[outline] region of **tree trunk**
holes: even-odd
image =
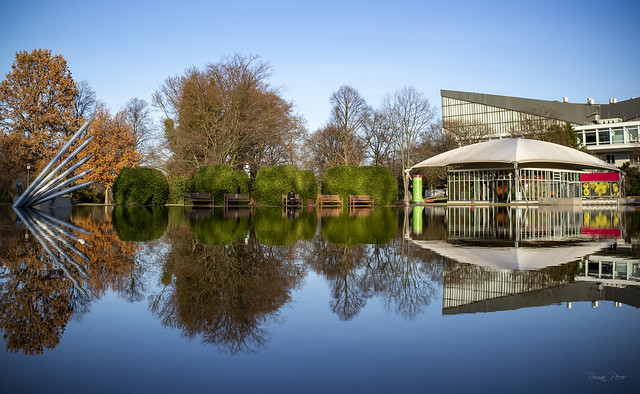
[[[105,206],[108,205],[109,205],[109,200],[108,195],[109,197],[109,192],[110,188],[108,186],[105,190]]]

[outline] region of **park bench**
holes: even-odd
[[[319,207],[332,206],[337,206],[342,207],[343,205],[343,199],[338,195],[318,195],[317,198],[317,203]]]
[[[287,199],[287,194],[282,194],[282,205],[285,207],[297,207],[302,206],[302,202],[300,198],[299,194],[295,194],[295,198],[292,200]]]
[[[236,204],[241,203],[245,203],[250,204],[251,202],[251,198],[249,194],[240,194],[226,193],[224,194],[223,195],[223,202],[225,207],[233,203]]]
[[[374,199],[372,198],[368,195],[349,195],[349,208],[364,207],[373,207],[374,205]]]
[[[214,201],[210,193],[184,193],[184,205],[187,205],[190,201],[194,207],[211,207],[214,205]]]

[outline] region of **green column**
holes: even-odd
[[[423,202],[422,193],[422,175],[414,175],[413,178],[413,202],[416,203]]]

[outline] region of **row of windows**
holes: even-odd
[[[633,126],[629,127],[613,127],[604,129],[600,128],[596,130],[586,130],[578,131],[578,137],[581,141],[583,145],[599,145],[620,144],[638,142],[638,126]]]

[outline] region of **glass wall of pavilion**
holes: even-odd
[[[525,202],[536,202],[543,198],[579,198],[583,197],[581,178],[582,171],[564,169],[530,168],[468,168],[448,169],[447,193],[449,202],[477,202],[500,203]]]

